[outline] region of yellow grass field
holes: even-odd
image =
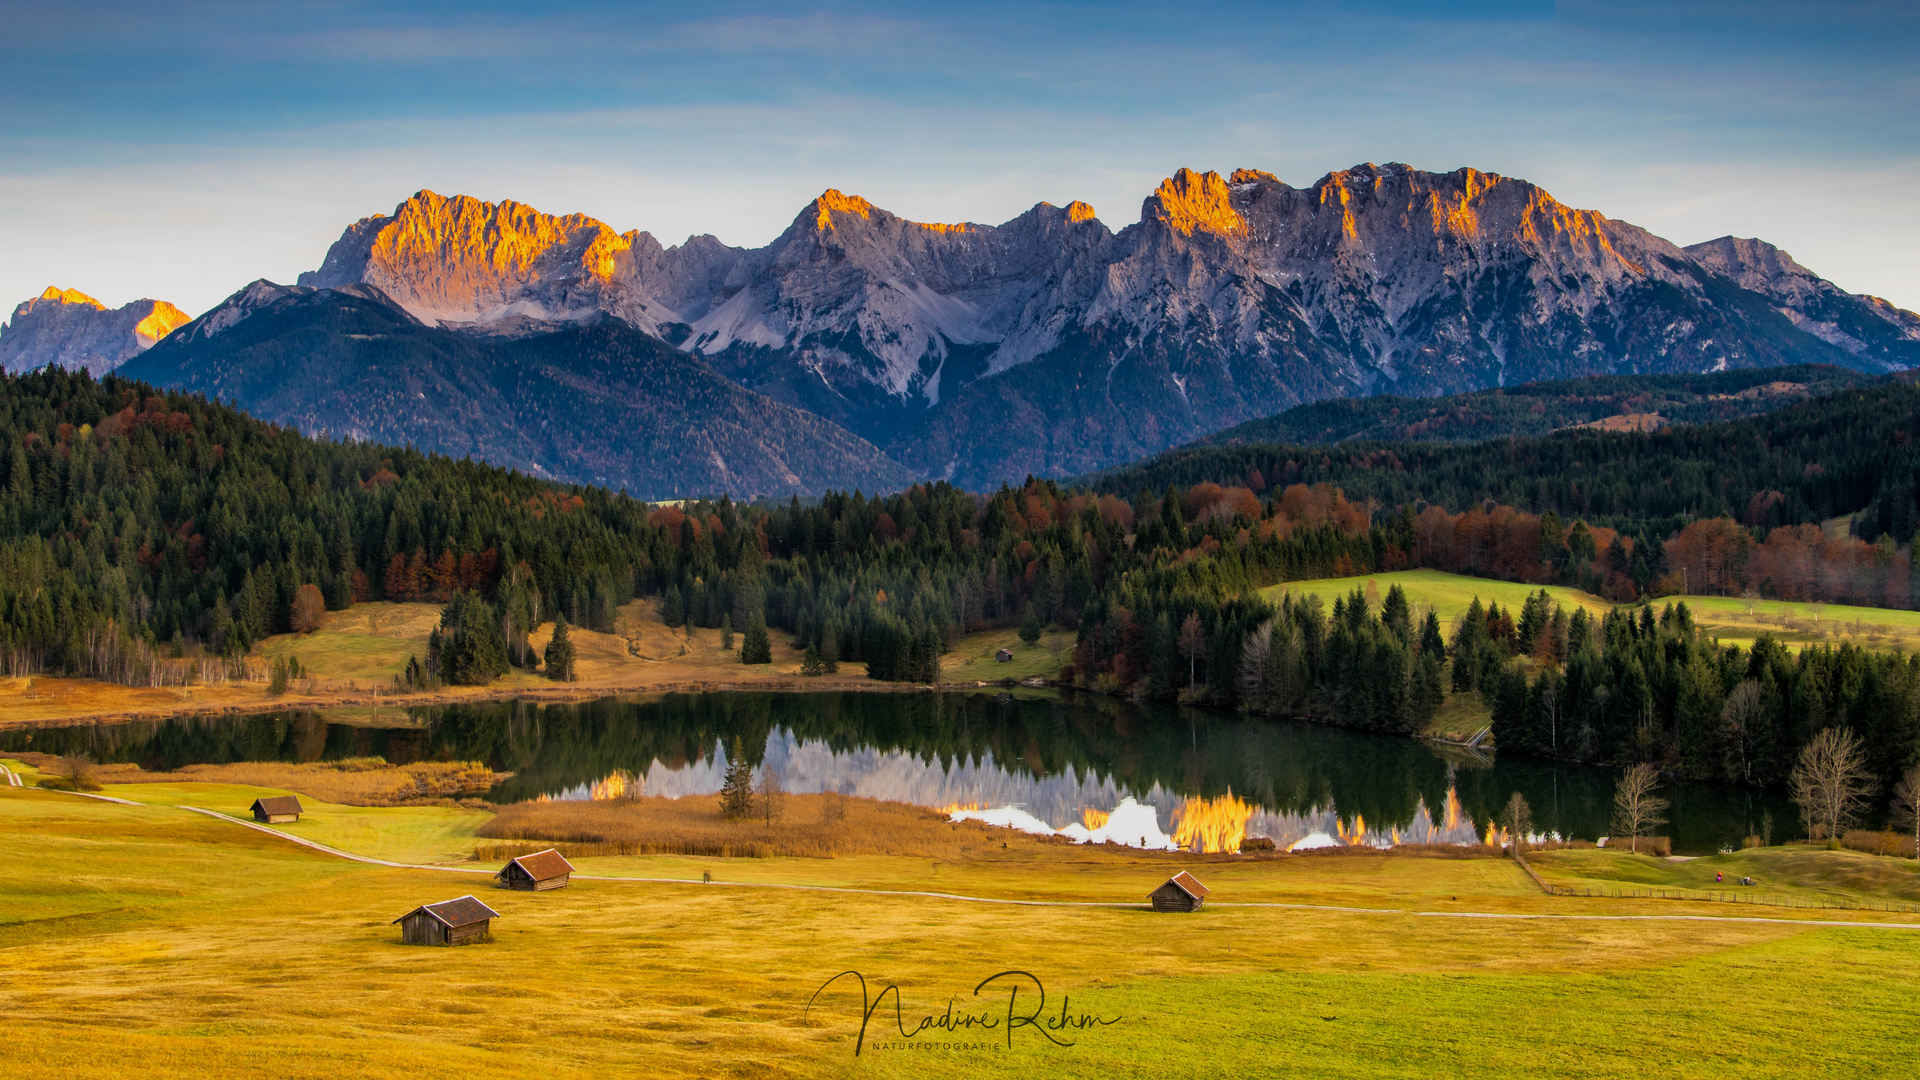
[[[1734,905],[1544,897],[1510,860],[1409,857],[1369,852],[1239,859],[1066,847],[1018,838],[963,858],[713,859],[668,856],[580,859],[579,873],[696,879],[693,884],[585,880],[542,894],[500,892],[486,876],[357,864],[168,805],[121,806],[50,792],[0,787],[0,846],[23,871],[0,880],[0,1003],[8,1020],[5,1074],[20,1077],[339,1077],[584,1075],[811,1077],[1445,1076],[1686,1077],[1897,1074],[1912,1057],[1905,1032],[1920,931],[1822,925],[1827,913],[1773,913],[1787,921],[1554,920],[1508,915],[1748,915]],[[417,904],[474,892],[499,912],[492,944],[456,949],[402,947],[391,921]],[[364,810],[367,842],[393,851],[449,848],[463,826],[447,818],[435,839],[411,808]],[[997,1026],[897,1034],[891,994],[861,1045],[859,986],[846,978],[807,1005],[824,981],[849,969],[865,976],[870,994],[893,985],[909,1031],[925,1016],[973,1016]],[[1120,903],[1119,907],[1001,905],[924,896],[741,887],[746,880]],[[1139,906],[1146,890],[1185,867],[1215,890],[1198,914],[1156,914]],[[1048,1032],[1039,1023],[1007,1033],[1006,979],[974,997],[979,982],[1008,969],[1032,973],[1047,995],[1026,982],[1013,1015],[1101,1019]],[[150,787],[143,799],[234,808],[249,792]],[[1889,915],[1846,913],[1852,923],[1920,922]],[[1314,907],[1237,907],[1251,901]]]

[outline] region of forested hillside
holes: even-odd
[[[483,590],[528,628],[538,607],[600,617],[631,596],[658,534],[644,526],[645,505],[599,489],[563,487],[489,466],[367,444],[316,441],[185,394],[163,394],[136,383],[52,369],[5,380],[0,398],[0,444],[5,446],[4,488],[0,488],[0,655],[14,673],[54,670],[144,682],[155,659],[194,650],[232,657],[263,636],[288,629],[293,594],[303,585],[317,586],[330,609],[367,599],[448,599],[463,589]]]
[[[1437,397],[1410,398],[1387,394],[1326,400],[1298,407],[1197,440],[1197,445],[1226,446],[1265,444],[1308,446],[1353,441],[1469,442],[1520,436],[1543,436],[1565,428],[1589,425],[1606,430],[1654,430],[1676,423],[1705,423],[1762,414],[1801,400],[1883,382],[1886,378],[1818,364],[1776,368],[1673,375],[1612,375],[1538,382]]]
[[[1810,523],[1870,508],[1861,528],[1868,541],[1887,533],[1905,545],[1920,524],[1914,509],[1916,467],[1920,467],[1920,384],[1901,380],[1805,401],[1765,415],[1721,423],[1677,426],[1648,433],[1579,429],[1546,436],[1455,445],[1409,442],[1357,442],[1311,447],[1264,445],[1186,447],[1091,479],[1094,490],[1122,494],[1209,482],[1275,489],[1296,483],[1337,484],[1349,498],[1374,500],[1380,506],[1427,503],[1460,509],[1485,501],[1664,536],[1692,519],[1728,516],[1753,527]]]

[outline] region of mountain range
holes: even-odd
[[[1389,393],[1410,398],[1588,375],[1684,373],[1817,362],[1876,374],[1920,365],[1920,317],[1876,298],[1845,293],[1764,241],[1723,238],[1683,249],[1635,226],[1561,204],[1536,184],[1470,169],[1435,174],[1392,163],[1336,171],[1301,189],[1256,170],[1175,173],[1144,199],[1138,221],[1114,232],[1085,203],[1040,204],[1002,225],[916,223],[832,189],[813,200],[769,246],[747,250],[702,235],[668,248],[644,231],[619,232],[594,218],[423,192],[348,227],[299,289],[373,288],[428,329],[502,346],[620,324],[678,351],[684,379],[702,371],[819,419],[838,455],[856,472],[871,444],[908,474],[981,487],[1034,475],[1083,474],[1314,401]],[[383,436],[453,450],[466,398],[423,398],[387,420]],[[669,412],[678,386],[659,382],[618,389],[650,416]],[[371,430],[385,391],[369,382],[353,420],[327,430]],[[196,340],[187,329],[166,370],[176,379],[195,377]],[[272,391],[285,419],[305,425],[300,384]],[[202,319],[235,319],[254,309],[230,300]],[[360,391],[336,381],[325,391],[344,403]],[[589,385],[602,372],[583,358],[576,378]],[[758,469],[729,461],[714,476]],[[527,430],[508,407],[500,421]],[[572,363],[556,352],[556,375]]]

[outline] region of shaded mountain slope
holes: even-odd
[[[606,485],[654,499],[723,492],[744,498],[814,492],[828,488],[893,489],[908,483],[906,472],[871,445],[830,423],[750,391],[715,374],[698,360],[612,317],[601,316],[533,337],[483,339],[423,324],[377,289],[362,285],[336,290],[276,286],[260,281],[126,366],[126,376],[231,402],[259,417],[332,437],[410,445],[560,479]]]

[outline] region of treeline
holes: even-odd
[[[1477,609],[1464,618],[1456,652],[1456,688],[1477,690],[1491,707],[1494,741],[1502,751],[1581,761],[1662,762],[1680,774],[1705,779],[1763,784],[1784,783],[1801,748],[1822,730],[1846,727],[1865,740],[1871,769],[1887,785],[1920,756],[1920,658],[1866,651],[1850,644],[1806,647],[1797,654],[1764,635],[1749,649],[1714,643],[1695,626],[1684,602],[1662,608],[1616,609],[1595,622],[1579,612],[1567,620],[1555,609],[1545,639],[1534,649],[1518,634],[1513,644],[1536,659],[1531,676],[1522,664],[1505,662],[1498,641]],[[1548,604],[1543,594],[1528,603],[1544,613]]]
[[[1867,508],[1857,525],[1869,543],[1889,534],[1897,545],[1908,545],[1920,523],[1914,497],[1920,488],[1920,385],[1904,379],[1805,401],[1765,415],[1710,424],[1680,425],[1646,433],[1578,429],[1544,436],[1450,445],[1421,442],[1358,442],[1327,446],[1250,445],[1187,447],[1091,479],[1093,491],[1118,494],[1213,483],[1271,490],[1297,483],[1338,485],[1349,498],[1389,506],[1431,504],[1463,509],[1490,501],[1539,515],[1551,510],[1566,519],[1664,538],[1694,519],[1729,517],[1751,527],[1810,524]]]

